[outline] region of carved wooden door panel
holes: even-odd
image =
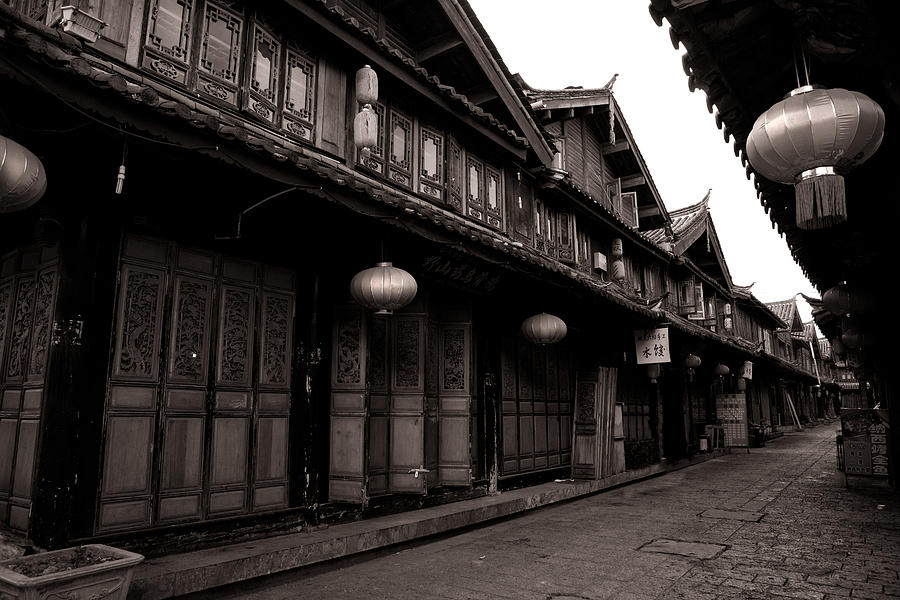
[[[600,367],[596,369],[578,371],[576,383],[574,443],[572,461],[574,478],[589,479],[600,479],[616,473],[616,456],[615,437],[617,370],[613,368]]]
[[[4,256],[0,268],[0,523],[22,532],[27,532],[34,489],[35,467],[38,451],[40,424],[58,281],[56,249],[36,247]]]
[[[389,492],[420,493],[427,492],[427,479],[425,471],[425,382],[426,315],[422,314],[395,314],[392,319],[392,330],[393,338],[391,364],[390,433],[388,488]]]
[[[293,273],[285,270],[183,248],[161,240],[128,236],[123,246],[113,358],[105,418],[106,430],[97,532],[141,528],[276,508],[287,506],[287,474],[290,372],[294,297]]]
[[[336,311],[334,322],[330,435],[329,500],[358,503],[364,506],[368,503],[366,457],[367,410],[366,375],[366,323],[364,311],[359,307],[346,307]]]
[[[472,402],[471,387],[471,337],[470,312],[466,310],[447,311],[440,326],[438,343],[439,355],[439,481],[442,485],[467,486],[472,484],[471,432],[473,427],[471,411]]]

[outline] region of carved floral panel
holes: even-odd
[[[466,380],[466,331],[464,327],[445,327],[443,331],[442,342],[442,389],[450,391],[463,391],[467,389]]]
[[[28,353],[30,336],[33,316],[32,307],[35,291],[35,280],[30,277],[20,279],[16,296],[15,306],[12,316],[12,326],[10,332],[10,342],[7,372],[7,378],[19,378],[25,375],[25,363]]]
[[[419,388],[422,366],[420,352],[420,340],[421,330],[419,320],[406,318],[395,320],[395,345],[394,384],[395,388]]]
[[[335,385],[360,385],[363,380],[361,371],[362,361],[361,351],[362,345],[362,314],[358,311],[342,313],[339,317],[336,334],[337,340],[337,348],[335,360]]]
[[[262,362],[260,376],[260,383],[266,385],[273,385],[287,387],[290,381],[290,343],[293,324],[292,300],[289,296],[277,294],[266,294],[264,298],[263,315],[263,338],[261,344],[261,356]]]
[[[249,384],[252,343],[251,334],[253,307],[253,295],[250,290],[227,286],[223,291],[221,302],[220,329],[219,337],[220,341],[218,365],[218,378],[221,383]]]
[[[12,284],[6,284],[0,287],[0,365],[3,365],[3,358],[6,353],[6,334],[10,312],[10,302],[12,294]]]
[[[31,345],[31,355],[29,365],[29,377],[42,377],[45,371],[50,342],[53,313],[53,303],[55,294],[56,276],[55,270],[41,272],[38,277],[34,309],[33,330]]]
[[[158,317],[163,273],[131,267],[125,267],[124,282],[119,317],[120,321],[117,360],[114,374],[130,377],[152,379],[156,378],[159,342],[158,335],[159,326]]]
[[[172,349],[170,359],[170,376],[175,379],[201,383],[206,381],[207,336],[208,322],[208,312],[211,294],[211,284],[204,281],[179,278],[176,284],[175,297],[175,323],[173,329]]]

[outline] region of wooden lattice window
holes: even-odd
[[[486,221],[488,225],[501,230],[503,226],[502,197],[502,177],[500,171],[487,164],[485,166],[484,190]]]
[[[250,93],[249,108],[260,117],[270,122],[274,122],[276,115],[276,105],[280,68],[281,46],[274,36],[258,25],[254,29],[254,34],[252,44],[250,68]]]
[[[422,126],[420,130],[419,141],[419,191],[435,199],[441,199],[443,191],[444,136],[434,129]]]
[[[200,76],[198,83],[198,89],[214,98],[233,104],[237,103],[237,91],[238,77],[241,61],[241,34],[244,20],[238,15],[212,3],[207,3],[204,15],[198,65]]]
[[[448,141],[447,180],[447,196],[446,201],[450,208],[459,212],[463,210],[462,192],[463,180],[463,153],[461,147],[451,135]]]
[[[284,84],[284,99],[282,128],[286,131],[308,141],[312,141],[314,94],[315,65],[311,58],[303,53],[289,48],[286,54]],[[382,105],[379,118],[382,122],[384,113]]]
[[[408,188],[412,186],[412,119],[392,105],[390,113],[390,126],[387,135],[390,150],[388,176],[392,181]]]
[[[181,83],[186,83],[187,67],[190,58],[193,0],[154,0],[150,6],[147,28],[146,49],[143,65],[158,74]]]
[[[484,220],[484,206],[485,202],[484,197],[484,166],[482,162],[470,154],[468,154],[466,162],[466,214],[479,220]]]

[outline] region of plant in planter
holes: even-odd
[[[91,544],[20,557],[0,562],[0,600],[125,600],[130,583],[134,567],[144,559],[142,555],[100,544]]]

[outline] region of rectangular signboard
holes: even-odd
[[[637,360],[637,364],[643,364],[666,363],[671,362],[669,347],[668,328],[656,328],[654,329],[643,329],[634,331],[635,347]]]
[[[746,404],[746,395],[742,394],[725,394],[716,396],[716,412],[718,421],[722,423],[725,437],[725,445],[732,447],[749,447],[749,435]]]

